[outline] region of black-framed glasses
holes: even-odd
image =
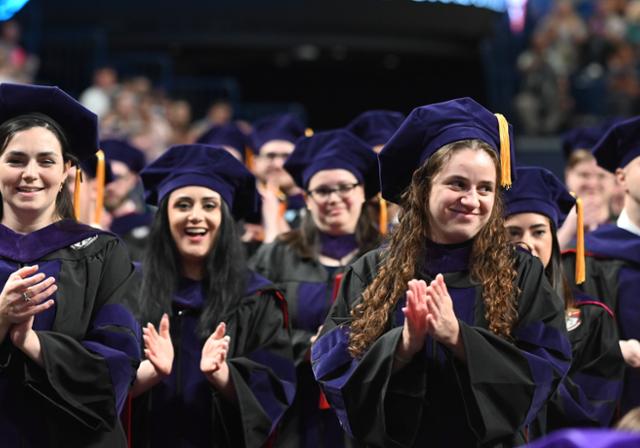
[[[323,201],[328,200],[332,193],[336,193],[339,197],[344,198],[350,195],[350,193],[361,183],[350,183],[348,184],[340,184],[333,187],[325,186],[320,186],[307,192],[313,199],[319,201]]]
[[[268,153],[259,155],[260,158],[266,159],[271,162],[272,162],[278,159],[286,160],[290,155],[292,153],[286,152],[270,152]]]

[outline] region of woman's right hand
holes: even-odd
[[[397,358],[405,360],[409,360],[414,355],[423,348],[429,328],[427,317],[429,313],[427,303],[427,284],[422,280],[414,280],[408,281],[408,289],[406,293],[407,300],[406,305],[402,310],[404,314],[405,318],[401,341],[396,350]]]
[[[159,326],[159,331],[156,330],[152,323],[148,323],[146,327],[143,327],[143,338],[145,346],[144,352],[146,357],[152,364],[159,375],[163,377],[168,377],[171,373],[174,357],[174,351],[171,339],[169,317],[165,312],[162,317]]]
[[[631,367],[636,369],[640,368],[640,342],[635,339],[630,339],[628,340],[620,340],[619,343],[621,350],[623,356],[626,363]]]
[[[54,276],[46,278],[45,273],[37,273],[38,265],[24,267],[12,273],[7,280],[0,294],[0,325],[6,327],[15,324],[19,324],[25,322],[33,316],[40,313],[53,306],[54,300],[47,300],[57,289]]]

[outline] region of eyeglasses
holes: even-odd
[[[321,186],[316,188],[312,190],[308,190],[308,194],[316,201],[324,201],[328,200],[332,193],[337,193],[339,197],[344,198],[348,197],[350,194],[360,183],[353,183],[351,184],[340,184],[334,187],[325,186]]]

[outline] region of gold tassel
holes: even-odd
[[[74,186],[73,203],[74,216],[76,220],[80,220],[80,191],[82,179],[82,171],[78,165],[76,165],[76,169]]]
[[[576,199],[577,228],[576,229],[576,254],[575,277],[575,282],[577,285],[585,282],[586,276],[585,247],[584,222],[584,213],[582,200],[573,193],[571,193]]]
[[[254,154],[252,150],[247,145],[245,148],[245,165],[249,171],[253,171],[254,163]]]
[[[310,137],[314,135],[314,132],[312,128],[306,128],[304,134],[305,137]]]
[[[509,125],[505,117],[501,114],[496,113],[495,115],[498,121],[499,126],[500,148],[501,178],[501,186],[508,189],[512,186],[511,173],[510,146]]]
[[[379,204],[379,231],[381,235],[385,236],[388,231],[388,210],[386,200],[382,198],[381,193],[378,194]]]
[[[106,179],[106,175],[105,156],[103,150],[98,150],[96,153],[97,160],[96,173],[96,186],[97,192],[94,216],[94,225],[100,226],[104,203],[104,194]]]

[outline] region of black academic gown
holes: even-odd
[[[149,391],[134,400],[132,434],[134,447],[260,447],[270,441],[283,414],[293,400],[295,392],[295,376],[288,330],[286,302],[267,280],[251,272],[246,293],[236,310],[225,318],[227,335],[231,338],[227,361],[237,398],[237,403],[228,402],[208,381],[200,369],[201,352],[204,342],[197,334],[196,329],[201,309],[204,304],[201,282],[182,279],[174,299],[170,328],[175,356],[171,375]]]
[[[419,277],[428,282],[443,272],[459,323],[466,359],[464,363],[455,358],[449,350],[428,336],[424,349],[413,357],[411,362],[396,372],[392,371],[395,349],[401,338],[404,317],[401,310],[406,300],[401,298],[392,314],[386,332],[376,340],[359,360],[353,359],[347,351],[351,310],[361,299],[362,293],[377,273],[381,255],[380,250],[370,252],[347,269],[335,304],[324,326],[323,334],[311,349],[314,373],[345,429],[359,441],[373,447],[504,447],[525,442],[529,426],[536,419],[569,367],[571,350],[567,336],[561,302],[548,283],[539,260],[527,254],[515,252],[518,274],[516,283],[521,292],[517,299],[518,320],[512,330],[513,342],[489,332],[480,286],[470,279],[468,270],[470,245],[441,246],[430,243],[427,261]]]
[[[588,251],[586,259],[586,281],[577,287],[587,294],[599,299],[615,312],[620,340],[640,339],[640,300],[637,299],[640,286],[640,237],[614,225],[604,225],[585,236],[585,246]],[[625,370],[624,386],[621,402],[621,414],[623,415],[631,409],[640,405],[640,370],[627,366]],[[575,266],[575,251],[566,251],[563,255],[563,266],[569,278],[573,278]]]
[[[336,275],[341,274],[346,267],[341,267],[329,270],[316,259],[303,258],[289,245],[279,240],[261,247],[250,263],[255,270],[269,279],[283,292],[288,304],[294,356],[298,381],[295,403],[288,411],[277,439],[277,446],[303,448],[314,448],[318,447],[337,448],[344,446],[345,435],[333,411],[323,404],[319,387],[313,376],[310,361],[310,339],[324,322],[333,302],[333,292]]]
[[[564,428],[588,426],[610,426],[621,395],[624,369],[624,363],[618,341],[619,340],[614,313],[604,304],[576,290],[575,295],[575,308],[566,312],[566,324],[572,348],[572,363],[568,374],[563,380],[548,406],[548,431]]]
[[[70,220],[64,220],[26,235],[20,235],[0,225],[0,278],[3,285],[11,273],[25,265],[39,264],[39,271],[55,277],[58,288],[53,297],[55,305],[35,317],[33,327],[37,332],[42,348],[44,367],[40,367],[13,346],[8,334],[0,347],[0,446],[12,447],[126,447],[126,439],[118,416],[123,407],[129,387],[135,377],[140,355],[140,335],[137,323],[124,304],[129,301],[133,269],[124,246],[116,237]]]

